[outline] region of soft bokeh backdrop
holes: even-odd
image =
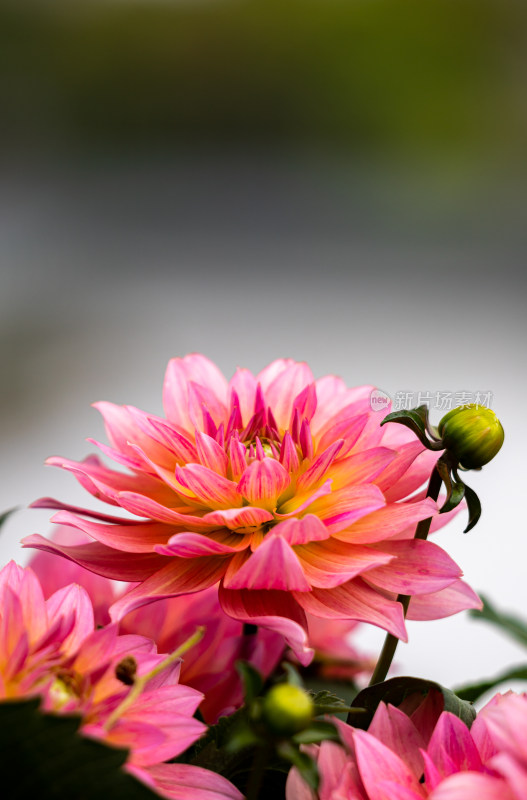
[[[2,415],[0,509],[21,506],[6,524],[0,542],[1,559],[28,560],[17,544],[25,534],[48,531],[48,512],[26,509],[34,498],[49,494],[72,502],[85,500],[72,477],[42,465],[49,454],[80,458],[91,450],[84,437],[104,438],[102,423],[90,404],[103,398],[160,413],[163,370],[170,357],[201,350],[230,375],[238,364],[258,370],[276,356],[309,361],[316,376],[337,372],[351,385],[374,382],[387,392],[490,392],[507,434],[498,459],[470,480],[483,499],[483,521],[465,537],[461,518],[437,538],[461,565],[471,585],[520,614],[527,608],[526,553],[524,514],[526,291],[526,6],[519,0],[315,0],[182,2],[4,3],[0,9],[0,93],[3,184],[0,188],[0,338]],[[437,623],[409,623],[410,642],[397,652],[399,669],[450,684],[487,675],[523,657],[522,651],[497,633],[460,615]],[[366,647],[380,647],[382,633],[363,632]]]

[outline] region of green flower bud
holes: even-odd
[[[476,469],[488,463],[499,452],[504,440],[504,432],[501,424],[494,412],[488,408],[473,403],[455,408],[446,414],[441,420],[438,427],[439,434],[442,438],[445,448],[457,458],[461,466],[467,469]]]
[[[314,711],[314,705],[311,697],[303,690],[296,686],[284,683],[273,686],[263,700],[262,715],[271,730],[275,735],[286,736],[291,736],[307,727],[311,722]]]

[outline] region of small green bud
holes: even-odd
[[[486,407],[475,404],[469,404],[455,408],[446,414],[441,420],[438,427],[439,434],[442,438],[445,448],[457,458],[461,466],[467,469],[476,469],[488,463],[499,452],[504,440],[504,433],[501,423],[493,411]]]
[[[291,736],[307,727],[312,720],[314,709],[313,699],[304,690],[294,685],[283,683],[272,687],[263,700],[262,714],[265,721],[274,734],[282,736]]]

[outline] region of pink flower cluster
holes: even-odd
[[[110,445],[93,442],[128,473],[110,469],[92,455],[82,462],[53,457],[47,462],[73,472],[84,488],[100,500],[139,516],[139,521],[78,508],[46,499],[38,505],[61,509],[53,521],[85,532],[92,540],[82,545],[60,545],[35,534],[24,543],[65,557],[101,575],[138,584],[114,603],[109,613],[117,621],[131,611],[156,600],[203,591],[219,583],[219,603],[226,614],[239,622],[262,626],[283,636],[304,665],[314,656],[307,639],[307,614],[326,619],[364,621],[381,627],[403,640],[407,638],[402,607],[396,594],[411,595],[409,619],[432,619],[480,605],[477,596],[461,579],[461,570],[436,543],[412,539],[416,522],[438,514],[437,503],[416,492],[429,475],[437,454],[427,452],[409,431],[395,424],[380,428],[381,416],[370,407],[371,385],[350,389],[338,378],[330,376],[315,380],[307,364],[277,359],[257,375],[240,368],[229,382],[205,356],[192,355],[170,361],[165,378],[163,396],[166,418],[157,417],[130,406],[96,403],[104,418]]]
[[[496,695],[480,712],[470,730],[460,719],[450,712],[439,713],[443,701],[432,695],[409,716],[399,709],[381,702],[367,732],[337,722],[343,746],[327,741],[309,749],[317,761],[321,779],[317,800],[481,800],[524,800],[527,796],[527,695],[510,694]],[[287,800],[316,800],[317,796],[306,785],[294,768],[289,774],[286,793]]]
[[[0,573],[0,700],[40,696],[43,711],[81,715],[81,733],[130,750],[126,769],[166,798],[194,798],[199,789],[207,790],[206,798],[240,800],[242,796],[225,778],[203,769],[188,765],[171,765],[162,763],[178,755],[199,738],[207,728],[192,716],[203,697],[200,692],[179,683],[180,661],[171,661],[158,654],[155,645],[151,640],[139,635],[119,635],[115,624],[95,630],[92,604],[85,589],[74,583],[57,590],[46,601],[39,581],[30,568],[23,569],[11,561]],[[144,681],[143,690],[136,696],[130,695],[132,685],[142,677]],[[123,669],[127,676],[124,681],[120,676]]]

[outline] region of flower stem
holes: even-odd
[[[392,662],[397,646],[399,639],[392,634],[387,634],[384,645],[373,673],[369,685],[379,683],[385,680]],[[441,486],[442,479],[435,465],[429,481],[426,497],[437,500]],[[426,540],[431,526],[432,517],[420,521],[417,525],[414,538],[417,539]],[[397,601],[402,604],[404,617],[406,615],[410,600],[410,596],[401,594],[397,597]]]
[[[270,748],[268,743],[261,745],[256,751],[249,778],[246,789],[246,800],[257,800],[260,796],[260,790],[270,754]]]
[[[106,731],[110,730],[120,717],[133,703],[143,691],[146,685],[150,680],[176,661],[186,652],[201,640],[205,632],[205,627],[199,626],[194,633],[173,652],[169,655],[146,674],[136,678],[129,692],[108,718],[103,726]]]

